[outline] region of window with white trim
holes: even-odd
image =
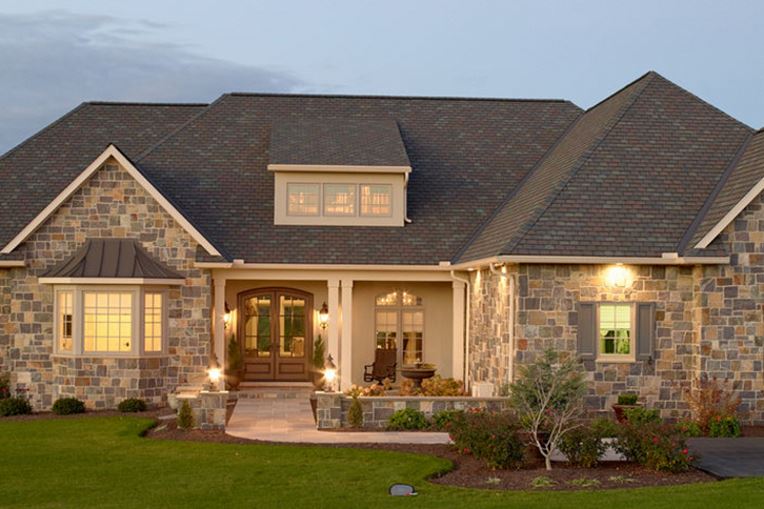
[[[423,362],[424,324],[424,311],[421,297],[417,296],[406,291],[396,291],[377,296],[375,300],[376,307],[375,314],[375,347],[379,349],[398,349],[398,360],[401,365],[411,365]]]
[[[137,286],[100,287],[84,285],[57,289],[55,302],[56,330],[56,353],[95,356],[133,356],[162,354],[166,349],[166,293],[164,289],[146,288]]]
[[[632,304],[612,303],[603,303],[598,306],[598,359],[630,359],[634,357],[633,308]]]
[[[287,186],[287,194],[288,214],[296,216],[316,216],[320,215],[320,185],[317,183],[289,183]]]
[[[356,210],[356,186],[353,184],[324,184],[324,197],[323,201],[324,211],[324,215],[329,216],[355,216]]]
[[[317,183],[307,183],[289,182],[287,186],[287,216],[355,217],[376,218],[392,217],[393,212],[393,186],[389,184]]]
[[[387,217],[392,215],[392,186],[388,184],[365,184],[360,186],[360,199],[361,203],[360,212],[361,216],[370,217]]]

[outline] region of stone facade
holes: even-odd
[[[154,404],[162,403],[167,392],[176,386],[204,376],[211,344],[211,281],[209,272],[194,267],[197,244],[126,171],[115,164],[107,164],[99,170],[77,191],[28,239],[17,250],[28,264],[26,268],[0,270],[0,308],[9,310],[0,314],[0,349],[2,369],[11,371],[12,383],[27,390],[35,409],[48,409],[59,396],[74,395],[84,399],[90,408],[111,408],[127,397],[141,397]],[[53,286],[38,283],[38,276],[70,256],[89,238],[136,238],[151,255],[186,277],[183,285],[169,287],[167,295],[168,313],[167,355],[162,358],[73,358],[53,355]]]
[[[363,410],[363,417],[364,427],[383,429],[387,426],[389,419],[395,411],[410,408],[423,412],[427,418],[431,418],[434,414],[446,410],[457,410],[484,409],[492,411],[502,411],[508,409],[508,402],[506,398],[435,397],[381,396],[383,397],[359,397]],[[348,413],[352,401],[351,397],[338,393],[317,392],[316,415],[319,429],[335,429],[349,426]]]
[[[576,356],[578,324],[577,303],[582,302],[653,302],[656,306],[655,349],[653,359],[633,362],[608,362],[586,361],[584,365],[590,384],[588,403],[592,409],[607,411],[621,392],[638,392],[647,406],[660,409],[664,417],[676,418],[688,416],[686,392],[697,388],[697,380],[712,378],[730,381],[742,400],[740,410],[741,417],[748,422],[764,423],[764,224],[764,200],[759,196],[715,242],[725,245],[730,255],[730,264],[722,266],[629,266],[626,286],[608,286],[605,274],[611,267],[598,265],[537,265],[525,264],[509,266],[506,275],[485,269],[472,275],[471,301],[470,378],[472,383],[487,381],[499,386],[518,373],[516,367],[532,362],[538,353],[550,348]],[[509,360],[506,353],[513,343],[515,356]]]
[[[194,427],[205,430],[225,430],[227,414],[227,404],[229,397],[228,391],[211,391],[203,390],[193,394],[177,395],[177,405],[179,413],[183,401],[187,401],[191,407],[194,418]]]

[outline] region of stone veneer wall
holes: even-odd
[[[696,390],[698,380],[705,378],[729,379],[742,400],[741,415],[746,422],[764,422],[764,217],[764,200],[760,198],[747,208],[717,241],[728,247],[732,259],[729,266],[629,266],[631,277],[625,288],[607,287],[604,276],[608,266],[582,265],[511,265],[505,278],[486,269],[472,274],[471,303],[470,373],[471,383],[488,381],[500,386],[506,381],[508,363],[504,351],[514,341],[514,365],[518,366],[532,362],[538,353],[549,348],[575,356],[577,344],[577,303],[582,301],[651,302],[656,303],[656,330],[654,360],[628,363],[586,361],[585,368],[590,384],[588,403],[593,410],[608,410],[621,392],[638,392],[647,406],[660,409],[664,417],[675,418],[687,416],[686,390]],[[510,321],[508,282],[514,277],[516,310],[513,338],[507,333]]]
[[[9,370],[8,349],[11,342],[11,331],[12,327],[10,323],[11,304],[10,281],[10,270],[4,269],[0,269],[0,373],[4,373]]]
[[[128,397],[141,397],[155,404],[161,403],[167,390],[198,377],[204,377],[211,341],[211,282],[209,272],[193,267],[197,244],[128,173],[115,164],[107,164],[73,195],[43,226],[18,248],[27,263],[27,268],[9,270],[10,314],[3,327],[5,336],[0,336],[0,347],[4,338],[10,343],[4,369],[11,369],[13,383],[28,389],[33,405],[38,409],[48,408],[59,395],[72,395],[86,400],[89,407],[109,408]],[[38,284],[38,275],[70,256],[88,238],[137,238],[150,254],[185,276],[184,285],[168,287],[168,342],[167,357],[160,359],[71,358],[53,355],[53,286]]]

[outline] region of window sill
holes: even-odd
[[[635,363],[638,361],[632,357],[621,358],[615,357],[613,358],[598,358],[594,360],[598,364],[630,364]]]
[[[103,359],[139,359],[162,358],[169,357],[169,354],[162,352],[163,353],[140,354],[117,354],[101,352],[93,352],[89,353],[54,353],[50,356],[54,358],[79,359],[85,358],[90,359],[90,358]]]

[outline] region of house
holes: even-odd
[[[764,420],[764,136],[652,71],[585,111],[568,101],[256,94],[227,93],[211,104],[84,103],[0,158],[0,372],[10,372],[16,387],[26,389],[37,408],[48,408],[59,396],[74,395],[96,408],[107,408],[130,396],[163,403],[169,391],[204,377],[211,358],[224,362],[232,335],[241,343],[246,383],[309,381],[313,345],[320,334],[338,367],[341,388],[360,382],[377,349],[396,349],[398,364],[434,363],[443,376],[463,379],[472,389],[495,393],[540,352],[550,347],[582,359],[590,385],[589,405],[606,409],[621,392],[635,392],[669,418],[687,413],[685,392],[704,378],[730,378],[741,398],[746,421]]]

